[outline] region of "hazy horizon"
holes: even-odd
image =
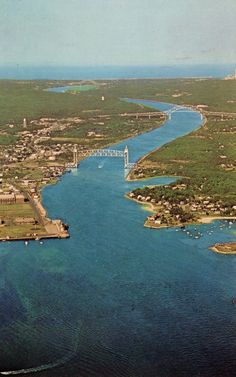
[[[236,38],[236,4],[235,0],[177,0],[109,0],[66,0],[38,0],[34,2],[30,0],[2,0],[0,18],[0,66],[12,65],[92,66],[169,66],[181,64],[233,64],[236,60],[236,51],[234,47]]]
[[[39,79],[46,80],[86,80],[133,79],[170,78],[192,78],[203,77],[222,78],[234,72],[235,65],[231,64],[214,64],[188,65],[184,64],[174,65],[152,66],[148,65],[144,66],[122,65],[87,66],[51,65],[17,65],[12,64],[8,65],[0,66],[0,79],[35,80]]]

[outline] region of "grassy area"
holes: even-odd
[[[5,219],[11,221],[12,221],[17,217],[34,217],[34,212],[31,207],[29,203],[25,202],[27,203],[19,204],[0,204],[0,217],[1,219]]]
[[[226,201],[235,201],[236,185],[236,134],[231,132],[224,132],[235,122],[215,122],[210,119],[206,126],[186,136],[179,138],[171,143],[164,146],[151,154],[140,163],[135,175],[141,174],[146,176],[167,175],[171,175],[182,176],[190,178],[187,182],[190,189],[199,194],[206,195],[210,195],[217,198],[221,197]],[[181,179],[182,182],[187,180]]]
[[[12,204],[6,205],[0,204],[0,219],[4,221],[4,225],[0,227],[0,238],[6,238],[7,236],[12,237],[23,237],[27,235],[36,233],[39,235],[45,234],[45,228],[39,224],[16,224],[14,220],[18,217],[31,218],[35,218],[35,213],[30,204],[28,202],[23,204]]]
[[[50,87],[59,86],[63,86],[71,83],[67,81],[62,82],[52,81],[22,81],[0,80],[0,118],[1,126],[10,123],[22,124],[23,118],[32,119],[36,119],[40,117],[53,117],[57,118],[77,116],[83,114],[84,118],[89,117],[90,113],[86,113],[86,111],[98,110],[105,114],[135,111],[143,111],[138,105],[131,105],[123,101],[120,101],[114,90],[116,86],[115,82],[102,82],[106,85],[98,86],[97,90],[86,91],[82,92],[77,96],[73,96],[69,93],[54,93],[43,90]],[[100,100],[104,94],[105,101]],[[79,82],[75,82],[75,86],[79,84]]]
[[[157,118],[151,121],[147,118],[132,118],[132,119],[114,116],[112,118],[106,119],[90,119],[83,121],[77,126],[73,126],[66,130],[54,132],[52,135],[52,139],[58,142],[72,142],[82,145],[93,145],[97,147],[101,147],[115,143],[116,143],[126,138],[140,134],[151,130],[160,126],[163,123]],[[94,133],[95,136],[89,137],[89,133]],[[45,142],[46,145],[49,142]]]
[[[37,225],[23,224],[18,225],[12,224],[13,225],[2,227],[0,227],[0,238],[8,238],[6,237],[15,238],[22,238],[33,235],[33,234],[37,234],[37,236],[45,236],[46,233],[45,228],[38,224]]]
[[[207,215],[211,216],[217,213],[223,215],[235,215],[234,207],[236,203],[236,117],[226,119],[212,115],[207,115],[207,122],[202,128],[163,146],[143,159],[130,177],[139,178],[167,175],[182,176],[176,183],[164,188],[157,187],[140,189],[133,192],[135,199],[138,195],[145,198],[150,197],[153,203],[161,203],[156,208],[160,213],[161,223],[167,224],[185,222],[187,215],[187,220],[194,221],[202,216]],[[165,79],[160,87],[158,98],[163,101],[181,104],[195,105],[203,104],[208,106],[207,110],[221,112],[236,113],[236,81],[210,80],[199,81],[187,80],[171,81],[169,87],[165,89]],[[205,201],[210,203],[204,206],[200,203]],[[182,93],[182,95],[176,97],[176,93]],[[178,214],[178,220],[175,219]],[[210,207],[214,208],[213,212]]]
[[[11,145],[15,143],[17,139],[17,136],[9,134],[0,134],[0,145]]]
[[[66,81],[20,81],[0,80],[0,117],[2,126],[7,123],[12,122],[21,124],[24,117],[29,119],[33,119],[44,116],[57,117],[76,116],[82,113],[84,117],[89,116],[86,111],[96,110],[106,113],[112,113],[136,111],[143,111],[139,106],[118,100],[125,97],[151,99],[169,102],[173,103],[194,105],[201,104],[207,104],[211,110],[217,110],[231,112],[236,111],[236,102],[228,102],[231,101],[236,101],[236,81],[184,79],[174,79],[170,80],[164,79],[153,79],[141,80],[130,80],[98,81],[98,89],[94,90],[81,92],[78,96],[72,96],[67,93],[54,93],[43,90],[50,87],[67,85],[72,82]],[[101,101],[101,96],[105,96],[105,101]],[[74,85],[79,85],[79,82],[73,82]],[[172,97],[177,95],[182,95],[179,97]]]
[[[93,85],[82,85],[78,86],[73,86],[73,88],[65,90],[67,91],[65,92],[74,93],[72,94],[77,94],[84,91],[94,90],[97,89],[97,86]]]
[[[204,104],[208,105],[210,110],[215,111],[236,112],[236,80],[228,81],[217,79],[209,79],[205,80],[199,79],[147,79],[145,80],[141,79],[139,80],[121,80],[114,83],[107,89],[107,91],[112,90],[113,94],[119,97],[141,98],[172,103],[192,105]]]

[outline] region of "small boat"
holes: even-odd
[[[24,242],[26,246],[28,245],[28,241],[26,241]]]

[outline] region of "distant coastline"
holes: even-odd
[[[101,79],[105,80],[118,79],[131,79],[172,78],[222,78],[228,75],[234,70],[235,66],[234,64],[208,65],[184,65],[136,66],[70,66],[50,66],[46,65],[42,66],[36,66],[24,65],[10,64],[8,65],[0,66],[0,79],[27,80],[82,80]]]

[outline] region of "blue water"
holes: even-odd
[[[71,90],[78,90],[85,91],[92,90],[96,89],[96,87],[91,85],[83,86],[71,86],[71,85],[69,86],[55,87],[47,89],[45,90],[47,91],[57,93],[64,93]]]
[[[67,240],[50,240],[41,245],[36,241],[26,246],[22,243],[5,243],[0,245],[0,370],[12,370],[34,367],[51,363],[52,368],[35,374],[39,376],[110,377],[116,376],[165,377],[200,376],[207,377],[233,377],[236,367],[236,308],[230,301],[236,294],[236,259],[232,256],[217,255],[208,249],[212,243],[233,240],[232,230],[224,221],[196,228],[204,235],[199,239],[194,239],[191,235],[196,233],[195,227],[189,227],[190,233],[174,229],[151,230],[143,227],[143,223],[148,213],[139,205],[123,197],[129,189],[145,184],[125,182],[122,159],[91,157],[81,162],[79,169],[70,174],[66,174],[57,185],[47,187],[43,192],[43,201],[50,217],[61,218],[70,225],[71,238]],[[199,127],[201,123],[200,114],[192,112],[176,113],[161,128],[118,144],[115,148],[122,149],[128,145],[132,162],[149,151]],[[141,102],[164,111],[171,109],[171,105],[145,101]],[[170,177],[151,180],[162,185],[171,182]],[[57,360],[64,359],[66,363],[56,366]]]
[[[221,78],[233,73],[235,68],[234,64],[216,65],[185,65],[163,66],[100,66],[85,67],[37,66],[24,66],[18,65],[0,66],[0,79],[6,79],[29,80],[38,79],[61,80],[87,80],[96,79],[141,78],[169,78],[192,77],[214,77]]]

